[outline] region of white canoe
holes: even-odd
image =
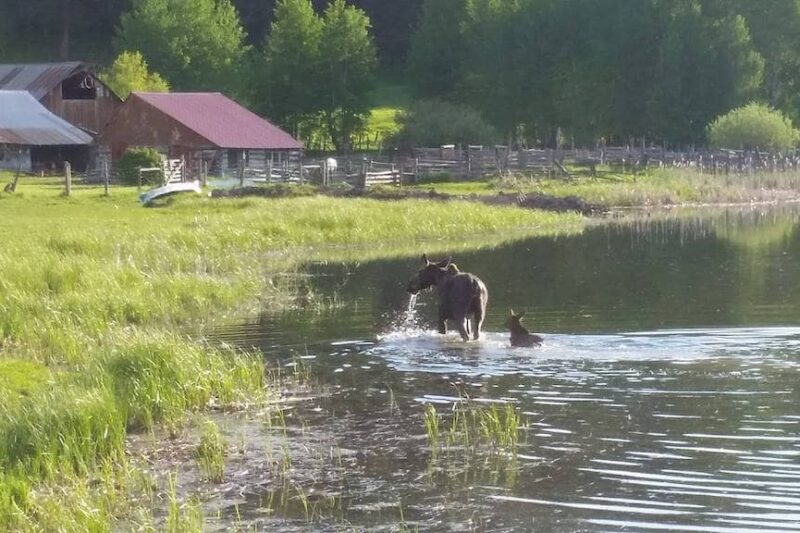
[[[201,193],[202,191],[199,181],[172,183],[161,187],[155,188],[140,194],[139,198],[141,203],[145,205],[158,198],[173,194],[184,192],[190,192]]]

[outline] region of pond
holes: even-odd
[[[307,366],[320,393],[293,402],[279,427],[252,419],[223,422],[232,439],[248,440],[248,452],[228,466],[246,473],[236,497],[218,497],[220,528],[234,520],[252,528],[427,530],[652,531],[669,530],[719,532],[800,530],[800,209],[759,207],[626,217],[597,224],[578,237],[535,239],[453,257],[461,269],[479,275],[491,291],[484,340],[464,344],[454,332],[443,338],[435,333],[435,294],[423,293],[410,313],[404,286],[419,266],[419,257],[345,264],[310,264],[307,290],[326,305],[304,312],[270,315],[222,332],[219,337],[236,345],[260,347],[270,360]],[[468,397],[470,406],[497,413],[510,404],[519,418],[518,441],[512,447],[479,441],[481,432],[457,434],[451,419]],[[541,349],[510,348],[505,321],[509,308],[527,311],[525,325],[546,338]],[[432,406],[440,424],[441,442],[437,444],[426,433],[427,406]],[[274,454],[283,453],[283,475],[276,474]]]

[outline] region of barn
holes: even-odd
[[[89,64],[81,62],[62,62],[60,63],[14,64],[0,64],[0,90],[27,91],[49,111],[73,125],[82,129],[93,136],[100,132],[122,102],[96,75],[93,68]]]
[[[77,167],[86,166],[89,150],[92,139],[90,135],[60,118],[47,109],[27,91],[0,91],[0,168],[25,172],[61,169],[65,160]]]
[[[117,160],[128,147],[153,147],[170,159],[182,159],[189,174],[196,175],[204,165],[210,173],[219,174],[233,173],[246,167],[262,167],[269,163],[283,162],[303,149],[303,145],[289,134],[220,93],[152,93],[134,92],[118,110],[96,140],[97,145],[111,148],[112,159]]]

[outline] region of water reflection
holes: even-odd
[[[316,528],[398,528],[398,524],[428,530],[654,531],[667,530],[718,532],[800,530],[800,420],[796,407],[800,398],[800,245],[797,208],[684,213],[609,222],[590,228],[584,235],[554,240],[536,239],[455,257],[461,269],[478,273],[490,288],[490,304],[485,340],[468,344],[432,333],[436,306],[432,294],[420,296],[413,321],[408,319],[407,277],[417,269],[417,258],[342,265],[310,264],[315,292],[336,297],[344,305],[329,311],[268,316],[222,333],[222,338],[263,348],[270,357],[305,356],[328,395],[293,410],[303,429],[298,435],[340,449],[349,462],[338,477],[306,475],[319,490],[336,493],[337,521],[317,520]],[[432,469],[423,426],[424,404],[434,404],[443,414],[465,395],[477,402],[511,402],[523,417],[523,438],[512,461],[453,455]],[[510,348],[505,323],[507,308],[528,309],[526,324],[546,339],[538,349]],[[303,525],[303,517],[287,510],[272,517],[269,526]],[[260,498],[276,489],[264,486]]]

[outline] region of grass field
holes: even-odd
[[[136,202],[136,189],[115,187],[106,198],[100,188],[75,187],[73,197],[62,197],[60,181],[24,177],[15,194],[0,193],[0,376],[0,529],[19,530],[109,531],[122,516],[140,530],[154,527],[146,502],[153,483],[143,480],[124,451],[127,432],[163,427],[180,432],[188,413],[213,405],[232,408],[265,400],[271,394],[261,355],[207,345],[202,338],[204,327],[257,313],[265,305],[289,305],[299,287],[284,273],[298,270],[300,260],[378,257],[405,253],[434,252],[487,245],[514,237],[579,232],[584,222],[577,215],[544,213],[463,202],[446,211],[431,201],[380,202],[375,200],[320,197],[214,200],[200,196],[176,198],[157,208],[143,208]],[[463,243],[463,234],[477,235],[471,243]],[[0,184],[11,180],[9,174],[1,174]],[[185,518],[195,524],[195,513]]]
[[[518,191],[562,197],[567,196],[577,196],[588,202],[612,207],[643,207],[711,203],[742,203],[797,198],[800,187],[800,173],[739,175],[720,175],[700,174],[692,170],[669,169],[651,171],[637,175],[606,172],[601,178],[593,179],[584,176],[577,179],[503,178],[464,182],[433,183],[416,187],[456,195],[491,195],[503,191],[507,192]]]

